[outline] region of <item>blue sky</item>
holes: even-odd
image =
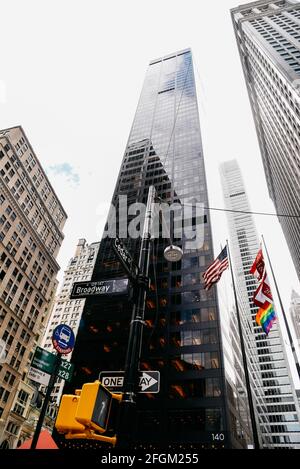
[[[50,178],[50,180],[52,175],[60,175],[65,177],[67,183],[70,183],[77,187],[80,185],[80,179],[79,174],[75,172],[74,168],[68,163],[60,163],[62,164],[58,164],[50,166],[46,169],[47,174]]]

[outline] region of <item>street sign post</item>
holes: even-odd
[[[118,295],[125,294],[128,292],[129,282],[127,278],[120,278],[118,279],[106,280],[94,282],[75,282],[73,285],[71,294],[70,299],[86,298],[93,296]]]
[[[52,374],[54,366],[56,359],[56,355],[53,354],[45,350],[40,347],[37,347],[34,354],[27,376],[28,378],[45,386],[47,386],[49,382],[51,373]]]
[[[52,343],[58,354],[54,355],[42,349],[38,351],[38,358],[34,362],[41,368],[47,368],[50,376],[48,385],[42,408],[39,417],[35,430],[31,444],[31,449],[36,449],[39,436],[42,428],[48,405],[49,404],[52,391],[59,373],[64,374],[63,371],[66,366],[70,370],[72,366],[71,364],[62,364],[62,355],[68,354],[73,350],[75,343],[75,337],[72,329],[67,324],[59,324],[54,330],[52,336]],[[54,361],[51,366],[49,363],[53,358],[50,357],[54,357]],[[66,374],[65,376],[60,376],[64,379],[67,379]]]
[[[50,400],[51,395],[55,382],[57,378],[57,373],[60,365],[61,359],[61,354],[59,353],[56,355],[54,355],[55,361],[52,373],[49,376],[49,381],[46,393],[42,407],[32,440],[30,449],[36,449],[37,444],[38,440],[43,424],[43,423]]]
[[[134,261],[131,255],[118,236],[116,238],[112,240],[112,245],[113,249],[121,263],[123,267],[131,279],[131,280],[135,281],[139,272],[139,269],[137,265]]]
[[[54,329],[52,337],[52,342],[54,347],[57,351],[60,354],[64,354],[62,355],[69,354],[73,350],[75,343],[75,338],[74,334],[72,330],[68,325],[64,324],[60,324]]]
[[[160,389],[160,371],[139,371],[139,377],[138,393],[159,393]],[[117,392],[121,392],[123,387],[124,381],[124,371],[102,371],[99,375],[99,379],[104,386],[111,391]]]
[[[56,359],[56,355],[41,348],[42,347],[37,347],[34,354],[27,376],[30,379],[46,386],[49,382],[50,376],[53,371]],[[62,360],[58,370],[58,377],[67,381],[70,381],[73,373],[74,368],[73,364],[66,360]]]

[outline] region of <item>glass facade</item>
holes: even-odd
[[[243,5],[232,10],[232,17],[256,127],[269,193],[278,214],[300,215],[300,115],[300,5],[298,0],[291,0],[269,1],[264,0]],[[281,225],[299,278],[300,278],[300,224],[299,217],[278,217]]]
[[[227,403],[220,322],[217,297],[215,286],[209,292],[203,289],[202,274],[214,259],[209,212],[202,217],[203,244],[196,249],[192,249],[186,236],[176,240],[176,244],[182,247],[184,254],[182,260],[174,264],[168,263],[163,256],[164,249],[169,242],[161,238],[152,243],[149,275],[151,283],[147,298],[140,370],[159,370],[161,375],[161,388],[158,394],[138,394],[138,417],[136,438],[138,447],[160,446],[171,447],[180,445],[184,448],[244,447],[247,439],[238,431],[232,431]],[[118,206],[120,196],[127,196],[127,208],[134,202],[146,202],[149,186],[154,184],[158,197],[165,202],[182,204],[200,202],[207,206],[208,199],[192,58],[191,50],[187,49],[150,62],[122,163],[112,202],[114,206]],[[131,298],[117,297],[105,298],[87,299],[84,310],[72,359],[76,367],[72,383],[65,388],[68,392],[80,387],[85,382],[97,379],[100,371],[109,370],[123,370],[124,366],[132,308]],[[93,281],[126,276],[111,247],[111,240],[104,236],[102,240],[92,277]],[[119,234],[127,248],[138,262],[140,240],[127,237],[127,233]],[[174,239],[177,233],[180,218],[175,212]],[[118,210],[117,227],[121,225],[121,216]],[[129,211],[127,225],[131,223],[133,217]],[[188,222],[194,227],[196,220],[192,217]]]
[[[298,342],[298,346],[300,347],[300,295],[296,292],[293,290],[292,292],[290,310],[290,314],[293,324],[296,337]]]
[[[226,209],[238,212],[227,212],[227,217],[230,234],[231,248],[240,307],[240,312],[243,326],[253,398],[255,408],[258,431],[262,448],[299,448],[300,438],[299,407],[285,349],[284,341],[281,332],[281,325],[278,319],[267,337],[261,327],[257,325],[255,318],[258,310],[252,300],[258,285],[256,279],[249,272],[260,247],[253,216],[247,212],[251,212],[241,172],[236,159],[222,164],[221,169],[221,174],[224,198]]]

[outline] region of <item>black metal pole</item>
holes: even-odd
[[[267,256],[270,267],[278,297],[280,305],[288,335],[295,362],[295,363],[299,378],[300,378],[300,367],[293,340],[290,330],[285,311],[282,301],[277,282],[274,273],[273,268],[266,245],[263,235],[262,234],[262,238],[264,246]]]
[[[133,434],[136,420],[136,393],[139,369],[139,365],[142,341],[142,337],[144,322],[145,303],[148,284],[148,278],[150,254],[151,232],[151,227],[153,211],[153,205],[155,197],[155,188],[150,185],[145,218],[143,230],[139,260],[139,274],[137,282],[134,288],[136,293],[129,333],[129,338],[125,364],[125,369],[123,389],[123,397],[120,406],[120,416],[117,435],[117,446],[125,448],[130,446],[133,438]]]
[[[245,348],[243,333],[241,322],[239,307],[237,297],[236,289],[233,272],[229,247],[228,240],[227,243],[227,248],[231,274],[233,287],[236,310],[238,323],[238,327],[240,338],[242,357],[245,375],[246,387],[248,397],[249,409],[253,435],[254,445],[254,449],[260,449],[260,446],[258,434],[254,407],[251,389],[247,359]]]
[[[37,424],[32,441],[30,450],[31,449],[36,449],[37,444],[44,420],[51,395],[57,376],[58,371],[61,361],[61,354],[57,353],[53,371],[50,377],[50,378],[43,404]]]

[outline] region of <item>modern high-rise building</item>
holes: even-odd
[[[174,241],[185,251],[182,260],[172,265],[164,259],[163,252],[169,241],[161,238],[152,243],[149,274],[152,282],[147,296],[140,370],[160,370],[160,393],[138,394],[138,419],[135,438],[137,447],[194,448],[231,447],[244,448],[251,440],[251,431],[244,411],[235,411],[236,399],[233,392],[231,398],[232,406],[228,406],[228,385],[225,376],[219,312],[216,287],[206,292],[203,287],[202,274],[214,259],[210,218],[209,212],[196,222],[201,224],[204,240],[200,246],[193,246],[186,237]],[[130,208],[127,219],[129,226],[133,219],[132,202],[146,202],[150,185],[154,185],[159,200],[169,203],[185,204],[208,203],[208,198],[191,49],[187,49],[150,61],[112,200],[119,216],[115,224],[119,229],[126,215],[117,207]],[[76,367],[72,383],[66,386],[65,392],[73,392],[87,382],[97,379],[101,371],[124,370],[129,328],[132,312],[132,300],[127,296],[87,298],[82,316],[72,360]],[[111,240],[105,235],[102,239],[91,281],[122,277],[126,276],[111,246]],[[127,223],[120,236],[137,263],[139,257],[140,239],[127,236]],[[61,439],[60,445],[75,447],[79,442]],[[180,214],[175,213],[176,228],[174,237],[181,223]],[[196,220],[192,217],[185,223],[195,228]]]
[[[221,326],[223,349],[224,366],[227,392],[227,404],[230,418],[232,423],[231,427],[235,433],[236,440],[244,440],[248,449],[254,448],[254,440],[252,434],[253,427],[250,416],[249,405],[249,400],[245,380],[245,374],[241,346],[241,342],[238,327],[238,323],[235,309],[232,304],[222,301],[220,308]]]
[[[255,317],[258,309],[252,301],[254,293],[258,285],[250,270],[260,247],[256,229],[241,172],[236,159],[221,164],[221,177],[226,210],[230,236],[231,255],[234,269],[242,323],[246,346],[247,360],[249,369],[252,393],[256,414],[257,426],[262,448],[300,448],[300,410],[288,361],[285,344],[281,331],[281,325],[278,320],[267,337],[261,327],[256,324]]]
[[[278,216],[297,272],[300,279],[300,125],[300,3],[296,0],[281,0],[279,1],[258,1],[240,6],[232,10],[232,18],[257,132],[269,193],[278,214],[291,216]]]
[[[70,260],[66,270],[65,270],[61,288],[59,293],[56,298],[50,313],[49,319],[42,341],[41,347],[51,352],[53,351],[52,337],[52,333],[55,327],[60,324],[66,324],[70,326],[76,337],[84,306],[86,299],[70,299],[70,295],[72,288],[74,282],[91,280],[92,275],[99,248],[99,242],[87,244],[85,239],[79,239],[74,256]],[[57,381],[53,390],[52,396],[56,403],[59,404],[65,381],[59,378]],[[65,357],[70,360],[72,355],[70,354]]]
[[[56,277],[59,268],[56,258],[64,236],[62,231],[67,216],[21,126],[0,131],[0,337],[6,344],[7,358],[0,366],[0,446],[12,448],[16,446],[34,389],[24,379],[35,347],[41,338],[48,318],[49,308],[57,286]]]
[[[297,339],[299,347],[300,347],[300,295],[296,292],[293,289],[291,297],[290,314],[293,324]]]

